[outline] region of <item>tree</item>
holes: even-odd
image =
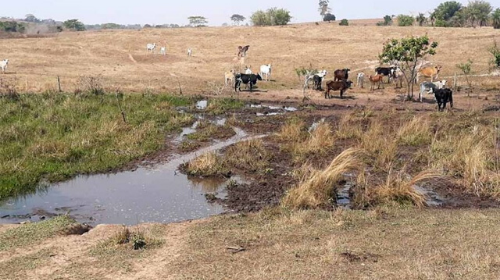
[[[378,22],[377,25],[380,26],[387,26],[392,25],[393,21],[391,16],[389,15],[384,16],[384,21],[382,22]]]
[[[336,19],[335,15],[331,14],[332,13],[328,13],[323,17],[323,21],[335,21]]]
[[[456,67],[462,71],[466,78],[466,81],[469,87],[468,96],[470,96],[470,89],[472,89],[472,84],[470,80],[469,79],[469,75],[471,74],[471,70],[473,62],[471,59],[468,59],[468,61],[464,63],[457,64]]]
[[[433,14],[433,18],[434,18],[436,22],[435,23],[436,26],[444,27],[448,26],[448,22],[456,13],[462,9],[462,4],[458,2],[454,1],[448,1],[443,3],[442,3],[434,10]]]
[[[78,31],[85,31],[85,26],[83,23],[76,19],[72,19],[64,22],[63,24],[66,29]]]
[[[253,13],[250,19],[255,26],[262,26],[281,25],[285,25],[289,23],[292,17],[290,14],[290,12],[284,9],[270,8],[266,12],[259,10]]]
[[[339,24],[341,26],[348,26],[349,24],[349,23],[347,19],[342,19]]]
[[[239,26],[241,22],[245,21],[247,19],[243,16],[238,14],[233,14],[230,19],[234,22],[234,24]]]
[[[426,23],[427,19],[425,16],[426,15],[422,13],[418,13],[420,14],[416,17],[416,21],[418,22],[419,26],[423,26]]]
[[[322,16],[324,21],[326,21],[324,19],[327,14],[330,14],[331,10],[329,7],[329,0],[319,0],[319,7],[318,9],[320,13],[320,16]]]
[[[400,39],[402,40],[393,39],[384,44],[382,53],[378,56],[382,63],[394,63],[398,64],[407,83],[407,99],[412,101],[413,97],[414,82],[416,79],[418,63],[428,55],[435,55],[438,44],[437,42],[431,42],[427,36],[420,37],[411,37]]]
[[[412,26],[414,24],[415,20],[416,19],[411,16],[405,15],[400,15],[397,17],[398,25],[399,26]]]
[[[485,1],[481,0],[476,0],[475,1],[471,1],[468,5],[464,10],[464,15],[466,20],[474,27],[478,24],[479,26],[483,26],[487,25],[488,19],[490,14],[493,10],[491,4]]]
[[[25,21],[28,22],[37,23],[41,21],[32,14],[27,14],[25,17]]]
[[[489,52],[493,55],[493,63],[496,67],[500,67],[500,47],[498,46],[496,41],[495,40],[493,46],[489,48]]]
[[[188,16],[189,24],[192,27],[203,27],[207,25],[208,23],[207,19],[205,17],[201,16],[190,16],[189,18]]]
[[[493,24],[494,29],[500,29],[500,8],[498,8],[492,13],[491,17],[492,21],[492,26]]]
[[[9,21],[1,22],[0,20],[0,30],[2,30],[6,32],[17,32],[22,33],[24,32],[26,28],[25,28],[24,24],[15,22],[16,21]]]

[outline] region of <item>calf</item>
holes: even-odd
[[[321,85],[322,87],[322,82],[323,78],[322,77],[318,75],[314,75],[313,77],[314,87],[315,90],[322,90]]]
[[[340,81],[330,81],[326,83],[327,91],[326,89],[325,95],[325,99],[330,98],[331,98],[330,93],[331,90],[335,91],[340,90],[340,97],[342,100],[344,92],[351,87],[352,83],[351,81],[343,80]]]
[[[190,48],[188,48],[187,52],[187,56],[190,57],[192,56],[192,49]]]
[[[267,65],[262,65],[260,68],[260,73],[259,73],[263,78],[264,74],[266,77],[266,81],[269,81],[269,76],[271,75],[272,67],[271,69],[271,64]]]
[[[421,76],[428,77],[426,78],[431,78],[431,82],[433,82],[435,78],[436,79],[437,79],[442,68],[442,66],[438,65],[437,66],[431,67],[426,67],[419,70],[417,76],[416,82],[418,83]]]
[[[378,88],[376,89],[380,89],[380,86],[383,82],[383,78],[384,76],[379,74],[379,75],[372,76],[371,74],[369,77],[369,81],[370,79],[371,85],[370,90],[374,91],[374,85],[378,83]]]
[[[160,50],[160,54],[165,56],[166,54],[166,47],[161,47]]]
[[[245,74],[249,75],[252,74],[251,66],[246,66],[245,69]]]
[[[151,51],[153,54],[155,47],[156,49],[156,43],[150,44],[152,43],[148,43],[147,46],[147,51]]]
[[[423,94],[426,90],[428,93],[428,94],[435,93],[435,92],[437,89],[441,89],[445,87],[447,82],[446,80],[441,80],[443,81],[433,82],[435,83],[429,82],[423,82],[420,86],[419,98],[420,102],[423,102]]]
[[[358,73],[357,78],[357,87],[364,88],[364,82],[365,74],[363,72],[359,72],[361,73]]]
[[[396,68],[397,67],[377,67],[375,70],[375,74],[378,75],[387,76],[388,78],[387,84],[388,83],[390,83],[391,79],[395,78],[394,77],[394,75]]]
[[[347,80],[348,78],[348,72],[351,70],[347,68],[343,69],[338,69],[334,71],[334,81]]]
[[[438,111],[444,111],[444,110],[446,107],[446,103],[449,102],[452,109],[453,107],[453,99],[452,95],[453,93],[451,89],[445,88],[441,88],[443,89],[436,89],[436,91],[434,92],[436,100],[438,104]]]
[[[6,70],[8,65],[9,59],[5,59],[2,61],[0,61],[0,68],[2,69],[2,73],[5,73]]]
[[[234,75],[234,70],[230,70],[229,72],[225,72],[225,83],[226,87],[229,83],[229,82],[233,83],[234,81],[235,73]]]
[[[246,74],[240,73],[235,76],[235,92],[240,91],[241,93],[241,87],[240,89],[241,83],[242,83],[246,85],[249,85],[251,91],[253,90],[253,86],[255,86],[256,85],[258,80],[262,80],[262,77],[258,74]]]

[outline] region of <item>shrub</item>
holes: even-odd
[[[335,15],[328,13],[324,15],[323,20],[324,21],[335,21],[336,19]]]
[[[348,26],[349,24],[348,20],[346,19],[342,19],[340,23],[338,24],[341,26]]]
[[[412,26],[414,24],[415,20],[416,19],[411,16],[405,15],[399,15],[397,19],[398,21],[398,26]]]
[[[259,10],[252,14],[250,18],[254,26],[269,26],[282,25],[286,25],[290,22],[292,17],[289,11],[285,9],[271,8],[266,11]]]

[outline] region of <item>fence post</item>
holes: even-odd
[[[62,92],[61,88],[60,77],[61,76],[57,76],[58,88],[59,92]]]

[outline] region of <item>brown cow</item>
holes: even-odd
[[[369,77],[369,81],[370,79],[371,85],[370,90],[374,91],[374,86],[377,82],[378,84],[378,88],[376,89],[380,89],[380,86],[383,82],[383,78],[384,76],[379,74],[379,75],[372,76],[371,74]]]
[[[242,46],[238,46],[238,57],[244,57],[246,56],[246,52],[248,51],[250,46],[248,45],[243,47]]]
[[[334,71],[334,81],[348,80],[348,76],[350,69],[346,68],[344,69],[338,69]]]
[[[331,98],[330,93],[331,90],[335,91],[340,90],[340,98],[343,98],[343,95],[345,91],[351,87],[352,83],[352,81],[343,80],[341,81],[330,81],[326,83],[326,85],[327,89],[325,93],[325,99],[330,98]]]
[[[427,67],[423,68],[418,71],[417,76],[416,82],[418,83],[421,75],[425,77],[430,78],[432,83],[436,78],[437,80],[439,75],[441,68],[442,70],[442,66],[438,65],[437,66],[431,67]]]

